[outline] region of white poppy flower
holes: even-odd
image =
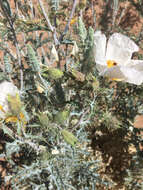
[[[7,100],[7,96],[10,95],[15,96],[18,92],[19,94],[19,91],[16,86],[12,83],[7,81],[4,81],[0,83],[0,118],[1,118],[5,119],[6,115],[6,114],[9,110],[8,102]]]
[[[138,52],[139,48],[131,39],[126,36],[119,33],[115,33],[111,35],[107,43],[106,36],[99,31],[96,31],[94,35],[94,52],[95,60],[97,68],[101,75],[105,76],[113,80],[122,81],[123,81],[134,84],[139,85],[143,82],[143,60],[135,60],[131,59],[133,52]]]

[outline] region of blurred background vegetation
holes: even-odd
[[[26,190],[101,190],[106,189],[113,190],[122,189],[133,190],[143,189],[143,135],[141,127],[137,128],[134,127],[134,122],[137,115],[143,114],[143,86],[138,86],[120,82],[110,81],[98,75],[93,57],[93,35],[96,30],[102,30],[108,38],[113,32],[120,32],[128,36],[135,41],[140,48],[140,52],[133,54],[134,58],[143,59],[142,49],[143,47],[143,4],[141,0],[136,1],[134,0],[70,0],[4,0],[0,2],[0,80],[5,79],[13,82],[20,90],[20,94],[21,100],[17,99],[11,100],[12,105],[16,105],[24,115],[16,120],[0,120],[0,183],[1,189]]]

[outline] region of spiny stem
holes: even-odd
[[[76,8],[77,2],[77,0],[74,0],[74,1],[71,13],[68,21],[65,27],[64,31],[60,37],[59,39],[60,43],[63,39],[63,38],[66,34],[69,28],[71,20],[72,19]]]

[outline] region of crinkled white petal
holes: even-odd
[[[131,59],[127,66],[133,68],[137,69],[135,70],[143,71],[143,60],[135,60]]]
[[[107,44],[106,59],[109,60],[113,60],[119,64],[122,65],[126,65],[130,60],[133,52],[137,52],[139,49],[139,48],[131,39],[126,36],[123,35],[119,33],[113,33],[115,34],[111,35],[109,39]]]
[[[106,63],[105,65],[98,63],[100,64],[96,64],[96,67],[100,74],[100,75],[104,75],[105,71],[108,69]]]
[[[104,73],[101,75],[108,77],[110,79],[119,79],[124,81],[125,79],[126,81],[126,76],[124,74],[121,70],[121,67],[117,66],[113,66],[115,67],[107,68],[106,69]]]
[[[122,71],[126,77],[127,78],[126,81],[127,82],[134,84],[139,85],[143,83],[143,61],[139,60],[131,60],[128,67],[122,67],[121,69]]]
[[[95,62],[99,64],[104,64],[106,63],[106,59],[105,55],[106,51],[106,37],[105,35],[100,32],[102,31],[96,31],[94,35],[94,47],[93,51],[94,51]]]
[[[9,111],[8,100],[7,102],[7,97],[9,94],[13,96],[15,96],[18,92],[19,94],[19,91],[16,86],[12,83],[7,81],[4,81],[0,83],[0,104],[3,108],[5,112],[8,112]],[[5,118],[5,113],[0,110],[0,118]]]

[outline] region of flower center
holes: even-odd
[[[107,67],[110,68],[117,65],[117,63],[115,61],[111,60],[107,60]]]

